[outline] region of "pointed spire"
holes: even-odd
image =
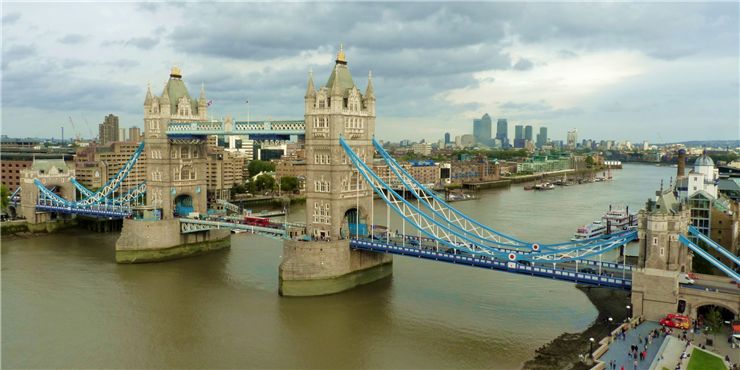
[[[205,94],[204,82],[202,82],[200,93],[200,97],[199,98],[200,100],[204,100],[206,99]]]
[[[316,92],[313,80],[313,73],[312,69],[313,68],[309,69],[309,76],[307,89],[305,97],[306,98],[312,97],[316,95]]]
[[[373,72],[369,71],[368,76],[368,83],[365,94],[365,98],[375,98],[374,95],[374,89],[372,81],[372,73]]]
[[[151,91],[151,86],[149,82],[147,85],[147,91],[145,101],[145,105],[151,104],[153,97]]]
[[[335,63],[334,71],[332,75],[334,77],[331,82],[332,82],[331,87],[330,85],[331,95],[343,95],[343,92],[339,82],[340,77],[339,74],[339,63],[337,63],[336,65]]]
[[[338,53],[337,54],[336,63],[343,64],[347,64],[345,53],[343,49],[343,45],[344,44],[340,43],[340,48]]]

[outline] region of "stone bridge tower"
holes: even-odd
[[[370,74],[364,95],[355,84],[349,70],[344,50],[340,47],[332,72],[325,86],[316,89],[311,74],[305,96],[305,107],[307,178],[306,216],[307,234],[311,241],[286,241],[280,271],[280,292],[284,295],[316,295],[334,293],[390,275],[390,256],[349,249],[349,237],[364,228],[350,228],[350,224],[368,224],[373,192],[351,164],[339,142],[340,137],[344,138],[357,154],[368,164],[372,164],[373,152],[372,140],[375,129],[375,96]]]
[[[656,199],[647,201],[645,209],[641,210],[638,217],[639,254],[638,265],[633,272],[632,299],[633,315],[642,316],[649,320],[658,320],[668,313],[681,311],[678,306],[680,293],[678,280],[679,274],[690,272],[692,263],[692,255],[688,248],[679,242],[679,235],[686,235],[690,219],[690,214],[688,208],[677,200],[672,189],[658,191]]]
[[[204,137],[168,136],[166,133],[168,122],[192,122],[205,121],[207,116],[207,104],[203,87],[198,100],[191,98],[183,80],[181,70],[177,67],[173,67],[161,96],[154,96],[148,88],[144,104],[144,136],[146,156],[147,180],[147,205],[162,210],[162,218],[173,218],[175,213],[206,212],[206,141]]]

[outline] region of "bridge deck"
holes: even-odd
[[[350,247],[354,249],[408,256],[443,262],[483,268],[539,277],[565,281],[582,284],[631,290],[631,279],[606,276],[544,267],[535,265],[529,266],[508,261],[504,262],[472,255],[448,253],[441,251],[427,250],[403,246],[399,244],[367,239],[351,239]]]

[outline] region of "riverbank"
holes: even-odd
[[[577,288],[583,291],[599,312],[597,318],[587,329],[580,333],[564,333],[545,345],[536,350],[534,358],[524,363],[522,368],[526,370],[549,370],[562,369],[587,370],[593,367],[580,362],[579,354],[589,353],[589,338],[593,338],[598,342],[602,338],[610,335],[611,331],[626,319],[628,314],[626,307],[629,303],[629,292],[607,288],[598,287],[578,286]],[[608,320],[611,316],[613,320],[611,325]]]

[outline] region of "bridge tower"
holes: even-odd
[[[679,242],[679,235],[686,235],[690,219],[689,209],[674,196],[673,189],[658,191],[656,199],[647,201],[645,208],[638,215],[639,256],[637,268],[633,271],[632,290],[632,298],[633,315],[643,317],[649,320],[658,320],[668,313],[685,311],[679,304],[680,292],[678,278],[680,273],[687,273],[691,271],[692,255],[688,249]]]
[[[76,191],[70,180],[74,175],[74,169],[69,167],[63,159],[34,159],[30,168],[21,170],[22,179],[21,182],[21,213],[29,224],[38,224],[53,220],[57,217],[64,217],[53,213],[36,211],[36,206],[40,193],[34,182],[37,178],[44,186],[63,198],[69,200],[75,200]]]
[[[181,69],[173,67],[161,96],[155,96],[148,87],[144,105],[144,138],[146,155],[147,187],[147,205],[154,210],[146,210],[144,217],[124,220],[121,235],[116,244],[116,261],[120,263],[135,263],[167,260],[230,247],[230,232],[221,228],[191,233],[182,233],[182,226],[175,213],[183,217],[192,212],[207,213],[206,149],[207,141],[205,135],[166,135],[169,122],[201,122],[207,120],[207,103],[203,86],[197,100],[191,97],[182,78]]]
[[[173,67],[161,96],[153,95],[148,87],[144,105],[144,138],[147,155],[146,163],[147,173],[147,205],[161,210],[163,219],[173,218],[175,213],[206,212],[206,141],[203,136],[168,138],[166,131],[169,121],[184,122],[206,121],[207,107],[204,88],[202,86],[198,100],[191,98],[183,80],[180,68]]]
[[[364,95],[355,84],[349,70],[344,50],[341,45],[332,72],[326,84],[317,90],[314,85],[312,73],[309,77],[305,100],[305,148],[307,164],[307,179],[306,216],[307,234],[312,241],[286,241],[280,271],[280,292],[284,295],[317,295],[334,293],[390,275],[390,256],[349,249],[349,238],[359,233],[367,233],[366,229],[355,224],[369,224],[372,198],[372,191],[351,164],[339,142],[341,136],[365,162],[371,165],[373,154],[372,140],[375,129],[375,96],[370,73]]]

